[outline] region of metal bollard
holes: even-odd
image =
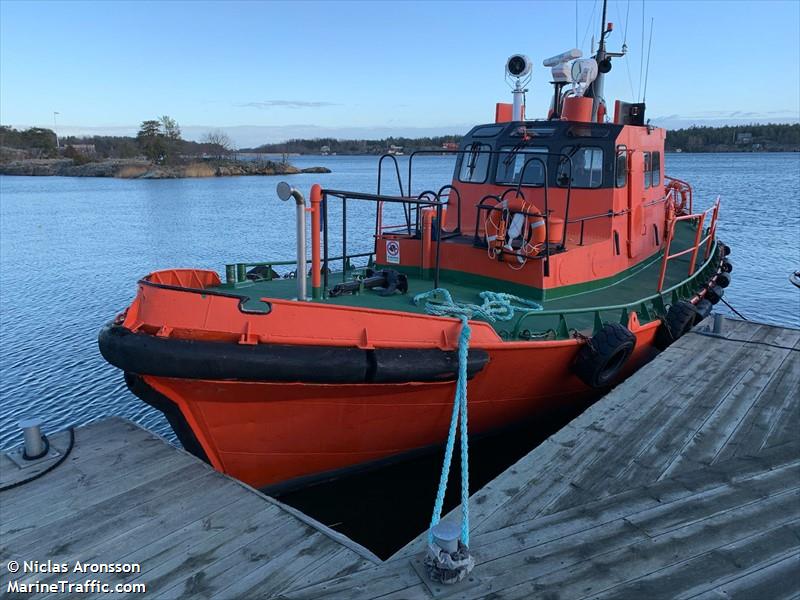
[[[24,439],[24,449],[26,457],[41,457],[45,452],[45,446],[41,430],[42,420],[34,418],[32,419],[23,419],[18,422],[18,426],[23,429]],[[30,458],[26,460],[34,460],[34,458]]]
[[[719,313],[715,313],[713,321],[713,328],[712,332],[717,335],[722,335],[724,327],[724,316]]]
[[[445,520],[436,524],[431,530],[434,544],[448,553],[453,553],[457,551],[460,534],[460,528],[458,524]]]

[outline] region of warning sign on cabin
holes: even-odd
[[[395,240],[386,240],[386,262],[390,264],[400,264],[400,249],[399,242]]]

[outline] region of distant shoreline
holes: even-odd
[[[301,169],[290,164],[271,161],[245,161],[195,162],[179,165],[155,165],[142,159],[108,159],[80,164],[70,159],[22,159],[0,163],[0,175],[29,176],[103,177],[131,179],[167,179],[242,176],[260,176],[291,175],[305,173],[331,173],[330,169],[320,166]]]

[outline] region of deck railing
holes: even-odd
[[[708,258],[715,234],[720,202],[719,195],[711,207],[702,212],[676,216],[668,220],[668,224],[665,239],[665,245],[658,282],[657,291],[662,291],[669,260],[691,253],[691,257],[688,272],[689,276],[693,275],[700,246],[705,244],[704,261]],[[696,221],[696,231],[693,245],[681,251],[670,254],[671,245],[674,238],[675,225],[681,221]],[[708,213],[712,214],[710,226],[705,237],[702,237],[704,229],[705,220]]]
[[[569,339],[572,332],[578,329],[570,320],[582,316],[585,323],[587,317],[592,317],[594,334],[600,330],[604,324],[603,314],[616,313],[618,321],[627,327],[631,312],[635,311],[640,322],[645,323],[664,316],[667,311],[667,304],[674,304],[683,298],[690,298],[702,288],[706,276],[712,275],[714,253],[710,252],[706,257],[702,265],[688,278],[666,289],[658,290],[655,294],[627,303],[613,305],[568,309],[558,309],[526,312],[521,314],[509,334],[512,339],[530,339],[546,337],[552,337],[556,339]],[[557,322],[554,327],[536,331],[529,323],[540,322],[546,319]],[[645,266],[646,267],[659,259],[657,257]]]
[[[291,272],[282,276],[275,271],[272,267],[291,266],[296,266],[296,260],[281,261],[275,260],[267,261],[243,262],[226,264],[226,284],[236,284],[250,281],[247,277],[248,271],[255,267],[268,267],[268,272],[259,280],[270,281],[277,279],[290,279],[296,277],[297,273]],[[334,263],[338,261],[342,261],[344,271],[348,271],[353,269],[351,259],[358,258],[369,258],[368,264],[372,264],[374,257],[374,252],[365,252],[363,253],[351,254],[346,257],[341,256],[328,258],[329,263]],[[323,263],[322,270],[329,270],[329,265]],[[305,260],[307,265],[313,262],[310,257]],[[274,272],[278,277],[273,276]]]
[[[347,254],[347,200],[367,201],[376,203],[377,209],[376,224],[380,226],[380,208],[385,203],[403,204],[408,207],[415,207],[419,213],[419,208],[430,208],[436,210],[436,243],[434,279],[434,287],[438,287],[440,266],[440,248],[442,236],[444,202],[442,202],[438,193],[427,191],[416,197],[406,196],[393,196],[328,189],[321,189],[322,196],[323,264],[329,264],[329,238],[327,209],[329,200],[334,197],[342,201],[342,250],[341,254],[345,261],[352,256]],[[328,286],[328,272],[326,268],[323,272],[323,289],[326,294]],[[342,282],[347,281],[347,271],[343,268],[342,275]]]

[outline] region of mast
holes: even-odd
[[[610,69],[610,60],[608,64],[609,69],[605,69],[604,65],[607,58],[605,39],[606,32],[607,0],[603,0],[602,16],[601,21],[601,29],[598,48],[595,58],[598,65],[598,74],[593,84],[593,97],[592,120],[596,122],[598,114],[600,103],[605,103],[604,96],[604,82],[605,72]]]

